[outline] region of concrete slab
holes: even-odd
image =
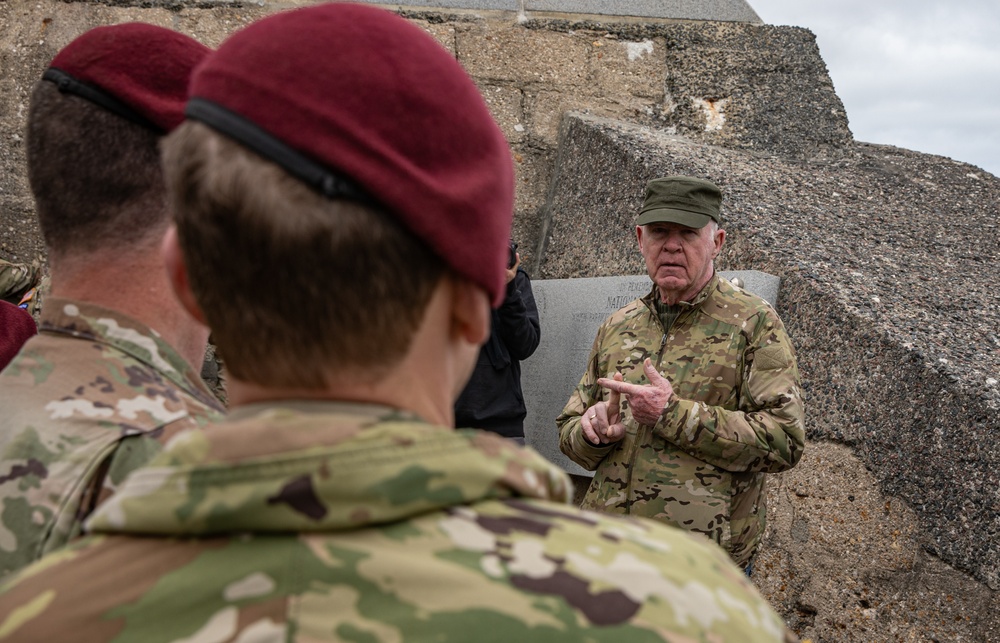
[[[537,11],[628,16],[659,19],[672,19],[745,22],[761,24],[761,19],[746,1],[740,0],[620,0],[616,1],[598,0],[524,0],[525,12]]]
[[[526,442],[569,473],[587,476],[593,475],[566,458],[559,450],[555,419],[561,412],[583,373],[597,329],[607,316],[636,298],[650,292],[651,282],[647,275],[538,280],[532,281],[532,289],[539,312],[542,335],[541,342],[532,357],[522,363],[522,385],[527,412],[525,423]],[[760,271],[730,271],[720,273],[730,280],[740,279],[742,286],[774,305],[777,299],[780,278]]]
[[[528,15],[535,12],[637,17],[651,19],[739,22],[762,24],[762,20],[745,0],[529,0],[408,0],[396,3],[377,0],[356,0],[362,2],[400,7],[418,7],[515,11]]]
[[[354,1],[391,7],[412,7],[416,8],[492,10],[521,12],[522,8],[522,0],[407,0],[403,2],[388,2],[377,0],[352,0]]]

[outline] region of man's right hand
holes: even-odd
[[[611,389],[607,402],[599,402],[585,410],[581,419],[581,423],[585,439],[594,446],[601,446],[622,440],[625,434],[625,428],[621,421],[620,393]],[[623,382],[623,376],[619,373],[614,373],[614,381]]]
[[[615,394],[624,394],[628,400],[632,417],[639,424],[650,426],[654,426],[662,415],[664,409],[674,395],[671,383],[659,374],[648,357],[643,362],[645,373],[650,384],[646,385],[639,385],[622,382],[621,378],[617,377],[613,380],[606,378],[599,378],[597,384]]]

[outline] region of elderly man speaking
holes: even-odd
[[[586,371],[558,420],[561,450],[581,466],[596,473],[582,504],[584,508],[653,518],[707,536],[720,544],[747,573],[765,527],[765,474],[787,470],[799,462],[804,446],[803,411],[795,353],[779,317],[764,300],[734,286],[714,272],[714,260],[726,241],[720,215],[721,191],[715,184],[698,178],[673,176],[650,181],[636,227],[638,245],[653,283],[652,292],[613,313],[598,329]]]

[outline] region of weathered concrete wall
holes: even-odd
[[[540,275],[549,278],[642,273],[644,267],[635,246],[634,225],[646,180],[667,174],[690,174],[711,179],[724,189],[724,219],[729,236],[718,267],[759,270],[782,277],[778,308],[797,347],[806,400],[809,447],[803,464],[777,479],[770,501],[772,521],[756,581],[803,634],[822,640],[938,640],[1000,640],[1000,515],[1000,444],[1000,393],[996,379],[1000,364],[1000,297],[993,288],[990,268],[1000,259],[995,233],[1000,215],[1000,179],[969,165],[888,147],[853,144],[841,159],[808,161],[773,157],[698,142],[635,125],[580,114],[565,118],[550,206],[550,237]]]
[[[514,231],[527,266],[537,265],[536,250],[545,235],[542,210],[550,184],[561,115],[570,109],[669,129],[703,141],[801,157],[838,152],[851,137],[841,103],[836,96],[810,31],[729,22],[699,23],[679,21],[603,23],[552,18],[536,11],[528,21],[511,12],[415,11],[404,13],[454,53],[477,82],[512,145],[518,176],[517,213]],[[139,20],[177,29],[215,47],[227,34],[254,19],[292,5],[288,3],[236,6],[174,2],[143,8],[91,2],[9,0],[0,4],[0,98],[0,230],[5,230],[0,257],[21,261],[42,253],[32,217],[32,207],[24,175],[23,130],[29,92],[52,56],[73,38],[92,26]]]
[[[754,579],[799,632],[818,641],[923,640],[999,640],[997,585],[997,385],[1000,305],[987,280],[997,260],[997,179],[972,167],[891,148],[856,145],[811,32],[743,23],[639,20],[599,21],[570,16],[489,11],[414,9],[404,14],[452,51],[477,82],[510,141],[519,174],[515,234],[536,277],[625,274],[641,271],[631,228],[645,179],[679,170],[713,178],[725,188],[730,239],[721,269],[760,269],[783,277],[780,306],[799,350],[807,391],[811,445],[800,467],[775,479],[771,501],[772,527]],[[212,46],[249,21],[295,4],[115,3],[7,0],[0,3],[0,257],[22,261],[42,254],[24,171],[23,130],[28,94],[54,52],[91,26],[138,20],[176,28]],[[564,121],[568,110],[585,114]]]

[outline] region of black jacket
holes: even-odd
[[[456,427],[485,429],[507,437],[524,437],[523,423],[526,413],[520,379],[520,362],[533,354],[540,341],[539,317],[527,273],[519,268],[514,278],[508,285],[505,299],[498,309],[492,310],[491,335],[480,351],[474,372],[455,405]]]

